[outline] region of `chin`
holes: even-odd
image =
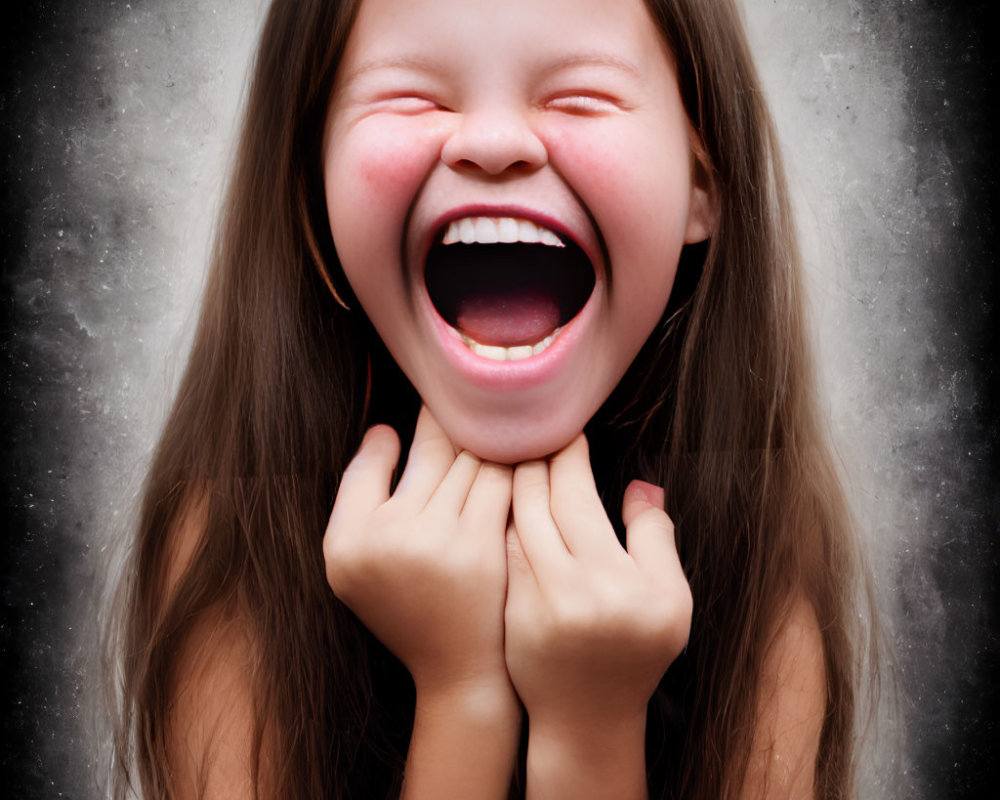
[[[508,422],[500,423],[458,424],[441,422],[455,446],[462,450],[467,450],[483,460],[500,464],[511,465],[528,461],[544,459],[564,448],[582,431],[583,423],[576,425],[565,420],[554,423],[517,424]]]

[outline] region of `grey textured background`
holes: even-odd
[[[997,638],[998,470],[997,376],[991,339],[996,313],[993,137],[987,124],[995,62],[986,40],[997,25],[990,4],[911,0],[746,0],[747,24],[782,137],[802,230],[824,399],[861,530],[872,561],[888,636],[894,645],[897,694],[885,704],[863,776],[863,798],[981,797],[999,782],[995,763]],[[143,471],[184,359],[248,63],[261,15],[261,0],[138,0],[134,3],[40,0],[5,13],[0,132],[3,149],[3,434],[4,500],[2,637],[4,734],[0,776],[13,798],[101,798],[105,751],[92,713],[99,601],[127,533]]]

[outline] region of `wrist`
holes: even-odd
[[[546,751],[581,758],[602,758],[619,750],[634,747],[640,743],[644,749],[646,722],[646,712],[639,712],[612,716],[600,715],[587,716],[581,715],[571,718],[537,717],[529,713],[529,723],[530,741]]]
[[[549,797],[548,788],[560,788],[551,796],[572,796],[582,798],[646,798],[648,793],[646,778],[645,747],[646,714],[642,713],[616,717],[566,720],[529,718],[529,732],[527,766],[528,785],[540,791],[528,792],[534,797]]]
[[[416,714],[424,719],[431,720],[442,718],[452,722],[465,721],[471,724],[488,725],[507,725],[519,728],[522,712],[520,702],[509,680],[504,678],[455,681],[447,683],[416,684]]]
[[[500,800],[506,798],[516,757],[521,724],[521,706],[507,680],[506,686],[493,682],[458,683],[431,688],[418,685],[415,717],[407,760],[402,796],[405,800],[431,798],[460,798],[464,800]]]

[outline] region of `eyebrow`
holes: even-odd
[[[613,68],[630,74],[635,77],[639,77],[641,73],[639,68],[634,62],[605,53],[597,52],[585,52],[568,55],[557,59],[547,65],[548,70],[553,72],[583,66],[599,66]]]
[[[545,65],[545,72],[555,72],[580,67],[593,66],[613,68],[639,78],[641,73],[637,65],[631,61],[602,52],[583,52],[571,54],[552,60]],[[419,56],[392,56],[364,61],[344,77],[344,83],[349,82],[366,73],[387,69],[407,69],[427,73],[440,72],[440,66],[430,59]]]
[[[344,83],[349,82],[366,73],[386,69],[408,69],[428,73],[438,72],[439,68],[429,59],[417,56],[394,56],[390,57],[372,59],[363,62],[344,76]]]

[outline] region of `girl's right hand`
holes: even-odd
[[[512,469],[480,460],[466,451],[458,452],[425,406],[420,412],[406,468],[394,493],[389,493],[401,446],[394,430],[381,424],[370,429],[343,476],[323,543],[327,578],[333,591],[411,672],[419,697],[467,690],[473,693],[496,690],[513,696],[504,660],[503,630],[506,583],[506,524],[511,501]]]

